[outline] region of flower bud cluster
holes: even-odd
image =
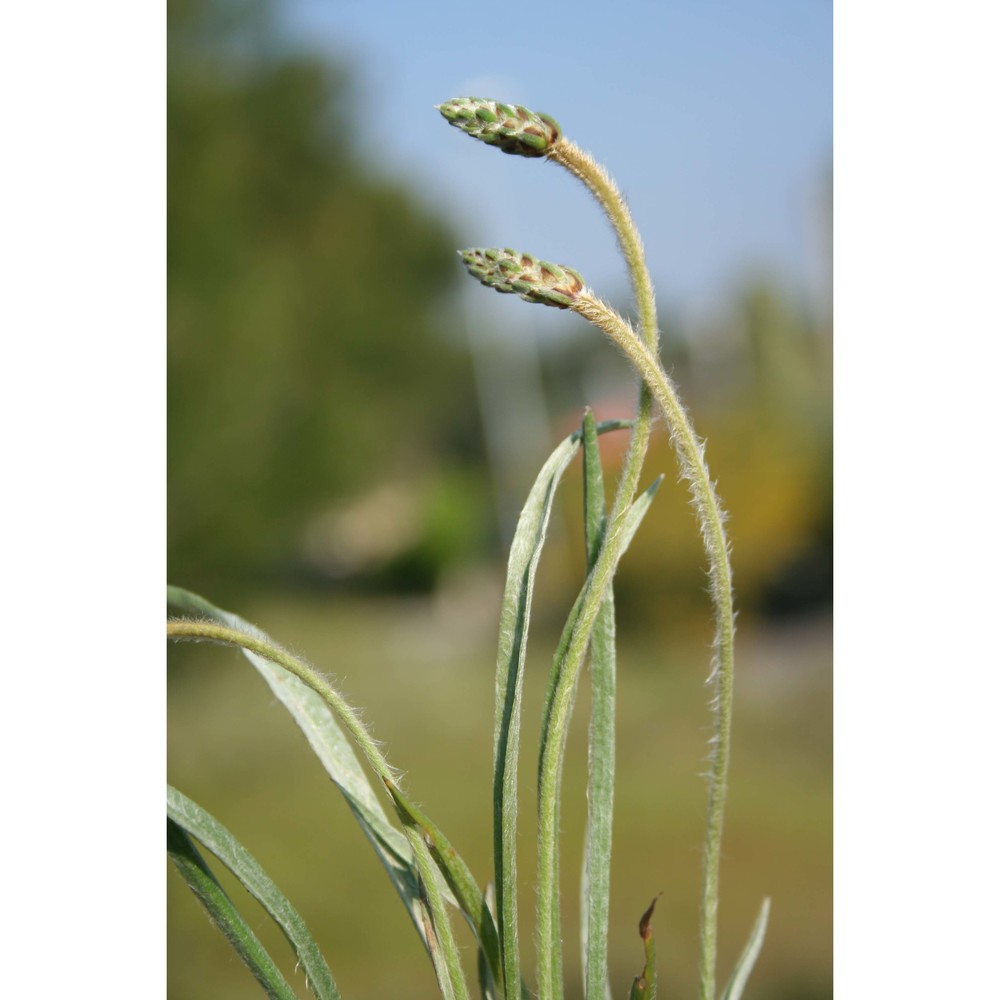
[[[585,283],[579,273],[570,268],[545,261],[526,253],[519,253],[509,248],[471,249],[460,252],[469,273],[485,285],[503,293],[517,293],[524,300],[566,309],[574,305],[577,295],[584,289]]]
[[[452,99],[436,107],[449,123],[461,129],[474,138],[499,148],[506,153],[528,157],[543,157],[561,137],[561,129],[556,120],[545,114],[533,112],[519,105],[510,105],[474,97]]]

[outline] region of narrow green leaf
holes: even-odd
[[[586,582],[577,597],[565,623],[553,661],[543,705],[543,734],[548,731],[552,702],[561,673],[562,666],[579,614],[587,586]],[[620,559],[631,543],[663,480],[662,474],[635,500],[626,515],[622,531]]]
[[[535,575],[545,537],[556,486],[579,446],[580,436],[578,431],[562,442],[544,465],[530,492],[518,522],[511,548],[501,610],[497,662],[494,743],[494,859],[505,1000],[520,1000],[521,988],[517,925],[516,870],[517,772],[523,673]],[[630,426],[628,421],[612,421],[599,426],[600,433]]]
[[[483,948],[479,948],[477,955],[477,976],[480,989],[481,1000],[501,1000],[500,985],[502,978],[498,978],[490,968]],[[494,928],[496,927],[495,893],[493,883],[489,882],[484,893],[484,902],[493,922]]]
[[[604,492],[603,472],[599,447],[596,421],[589,406],[585,411],[582,426],[583,449],[584,491],[584,522],[586,563],[588,572],[592,569],[597,557],[603,537],[606,512],[606,500]]]
[[[224,825],[176,789],[167,786],[167,814],[169,818],[218,857],[261,904],[279,926],[293,948],[306,976],[308,986],[320,1000],[339,1000],[339,995],[328,966],[302,918],[257,862]]]
[[[181,827],[168,818],[167,823],[167,846],[168,854],[182,876],[205,908],[213,922],[222,930],[242,960],[272,1000],[297,1000],[296,994],[214,877],[190,838]]]
[[[551,668],[543,708],[541,742],[538,761],[539,845],[537,908],[539,978],[545,981],[547,995],[560,996],[562,976],[558,862],[559,801],[567,732],[575,700],[578,665],[570,676],[566,674],[567,658],[585,600],[592,584],[591,573],[576,600],[565,625]],[[611,569],[612,576],[620,559],[630,544],[662,481],[662,475],[635,500],[623,519],[615,565]],[[560,706],[558,726],[555,721],[557,700]],[[603,606],[595,612],[595,628]],[[582,663],[582,653],[576,664]]]
[[[613,588],[609,586],[593,629],[590,648],[592,703],[589,739],[588,816],[586,829],[581,900],[581,926],[585,995],[588,1000],[605,1000],[609,994],[607,945],[608,937],[613,800],[615,763],[615,618]],[[600,454],[594,417],[588,408],[583,420],[584,500],[585,546],[588,572],[593,569],[603,540],[606,520],[606,503]]]
[[[395,803],[402,822],[420,831],[430,850],[431,855],[457,900],[459,908],[469,923],[478,940],[481,950],[487,961],[487,968],[491,981],[487,985],[495,992],[496,985],[502,981],[498,935],[494,918],[480,889],[467,865],[433,821],[405,796],[399,787],[387,781],[386,786]]]
[[[652,929],[652,918],[658,897],[656,897],[642,916],[639,926],[639,934],[643,941],[645,960],[643,972],[634,979],[630,993],[630,1000],[655,1000],[657,992],[656,957],[655,942]]]
[[[762,948],[768,922],[770,907],[770,899],[765,897],[745,948],[738,961],[731,978],[722,995],[721,1000],[740,1000],[745,986]]]
[[[430,918],[423,899],[411,848],[403,834],[389,822],[349,742],[324,701],[303,682],[261,655],[244,649],[243,654],[261,675],[293,716],[329,775],[344,796],[352,813],[385,869],[429,954],[432,945],[427,933]],[[187,615],[213,620],[271,642],[266,634],[238,616],[218,608],[202,597],[177,587],[168,587],[168,606]]]
[[[470,1000],[460,957],[446,909],[441,875],[420,830],[413,826],[407,826],[406,835],[414,855],[414,862],[420,877],[420,887],[427,914],[429,951],[443,1000]]]

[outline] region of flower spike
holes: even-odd
[[[562,135],[560,127],[552,117],[545,114],[533,112],[519,105],[510,105],[474,97],[453,99],[435,107],[446,120],[472,137],[499,148],[505,153],[530,157],[546,156]]]
[[[578,294],[583,291],[585,284],[580,274],[571,268],[554,264],[525,253],[518,253],[510,248],[500,249],[471,249],[459,252],[471,275],[485,285],[503,293],[518,293],[523,300],[568,309],[575,304]]]

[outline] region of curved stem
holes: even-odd
[[[314,669],[276,644],[238,629],[201,620],[173,619],[167,621],[167,637],[173,639],[207,640],[244,649],[262,656],[289,671],[323,699],[347,729],[378,776],[384,781],[399,783],[399,773],[391,767],[357,713],[329,683]]]
[[[616,343],[643,377],[661,408],[681,465],[682,476],[689,482],[710,564],[711,589],[715,616],[714,660],[710,680],[714,683],[716,722],[713,744],[704,861],[700,968],[702,1000],[715,1000],[718,893],[722,830],[730,751],[734,666],[734,641],[735,625],[728,543],[724,526],[725,517],[706,466],[703,450],[673,384],[656,357],[621,316],[585,291],[578,296],[573,308],[605,332]]]
[[[594,623],[621,554],[624,522],[635,495],[647,451],[652,426],[653,406],[649,390],[643,384],[640,388],[637,416],[609,517],[605,540],[582,594],[580,612],[561,663],[554,664],[555,684],[540,748],[538,798],[539,803],[537,936],[538,948],[538,988],[540,1000],[562,996],[561,932],[560,928],[558,845],[560,791],[566,742],[577,682],[583,665]],[[658,340],[655,297],[638,230],[616,185],[604,169],[572,142],[562,138],[549,153],[549,158],[581,180],[599,202],[613,226],[630,274],[645,343],[655,352]]]
[[[584,183],[601,205],[613,226],[627,266],[639,315],[643,341],[654,353],[658,348],[655,296],[640,236],[622,195],[606,170],[572,142],[563,137],[553,147],[548,154],[549,159],[562,166]]]
[[[244,649],[271,661],[286,669],[322,698],[353,737],[376,773],[386,784],[398,784],[399,776],[385,758],[355,711],[325,679],[308,665],[276,644],[238,629],[199,620],[176,619],[167,621],[167,638],[207,640]],[[425,928],[431,956],[442,992],[450,1000],[469,1000],[458,949],[453,937],[444,901],[439,888],[437,870],[426,844],[418,831],[407,825],[404,830],[413,852],[415,866],[420,875],[424,899],[430,914],[431,926]]]

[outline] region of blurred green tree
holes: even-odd
[[[333,501],[357,493],[380,478],[412,472],[435,447],[478,449],[478,432],[465,430],[475,409],[465,352],[450,345],[436,327],[436,309],[456,273],[453,236],[403,186],[380,177],[377,165],[361,162],[354,148],[349,78],[342,69],[281,42],[267,1],[171,0],[168,6],[168,392],[169,570],[173,580],[222,595],[239,581],[258,582],[291,557],[305,520]]]

